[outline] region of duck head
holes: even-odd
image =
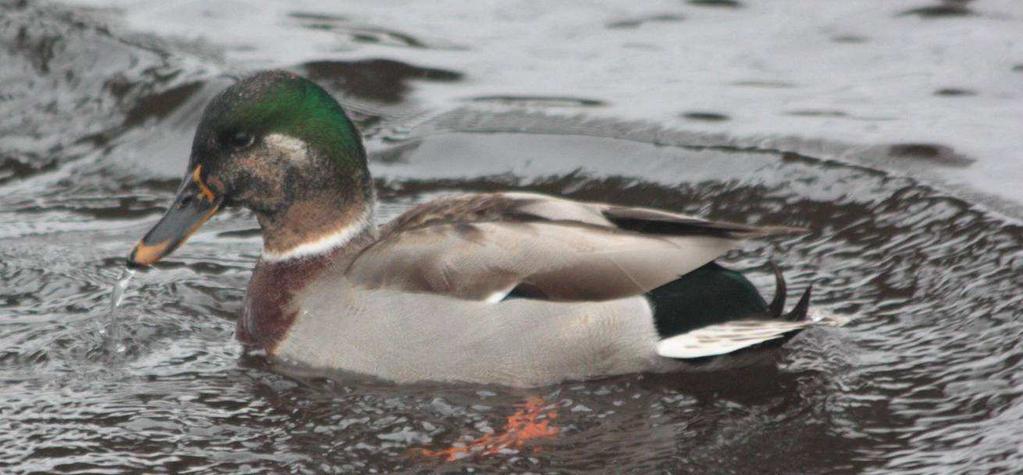
[[[224,90],[207,105],[196,131],[186,172],[173,203],[162,218],[133,249],[128,259],[129,267],[149,266],[172,252],[223,206],[241,206],[253,210],[261,227],[264,241],[263,259],[290,257],[315,249],[318,243],[365,228],[372,208],[373,192],[360,135],[340,105],[324,90],[310,81],[289,72],[269,71],[246,78]]]

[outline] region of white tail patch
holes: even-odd
[[[729,353],[764,342],[782,337],[789,332],[819,325],[830,326],[842,326],[849,320],[837,316],[815,312],[815,318],[801,321],[771,320],[739,320],[708,326],[662,340],[657,345],[657,355],[671,358],[686,359],[720,355]]]
[[[499,291],[493,292],[482,300],[487,303],[492,304],[498,303],[504,300],[508,295],[511,292],[512,288],[508,288],[510,289]]]

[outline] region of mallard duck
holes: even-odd
[[[750,359],[812,325],[835,323],[834,319],[808,319],[809,288],[790,312],[784,313],[785,282],[776,270],[777,292],[770,305],[744,276],[713,261],[745,239],[801,231],[790,227],[763,227],[717,222],[655,209],[586,202],[527,192],[478,193],[446,197],[420,204],[379,228],[374,221],[375,194],[360,134],[339,103],[315,83],[286,71],[258,72],[225,89],[208,104],[197,127],[186,175],[170,208],[129,254],[129,266],[150,266],[173,251],[223,206],[250,208],[260,225],[264,247],[251,277],[236,334],[242,344],[293,364],[361,373],[397,382],[446,381],[532,386],[635,372],[710,368]]]

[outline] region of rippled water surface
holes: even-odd
[[[451,4],[442,9],[377,2],[326,7],[310,2],[229,3],[84,1],[67,4],[0,2],[0,461],[1,472],[260,471],[346,472],[446,470],[689,472],[1009,472],[1023,465],[1023,230],[1021,225],[1023,43],[1018,34],[1023,11],[1012,2],[846,2],[806,13],[792,2],[691,1],[638,7],[627,2],[550,7],[528,2]],[[660,207],[738,222],[799,225],[813,229],[810,235],[755,243],[727,257],[766,290],[772,284],[766,259],[781,263],[796,292],[814,282],[816,306],[853,319],[845,329],[813,329],[787,344],[775,369],[668,375],[634,375],[534,389],[428,384],[399,386],[352,375],[314,375],[242,354],[232,332],[260,244],[254,221],[246,212],[228,209],[158,268],[137,274],[110,330],[109,294],[130,248],[167,206],[185,164],[193,128],[206,101],[238,74],[272,65],[312,77],[340,97],[367,135],[385,219],[423,200],[452,191],[526,189],[581,199]],[[524,413],[550,430],[522,445],[490,445]],[[740,31],[746,43],[721,41]],[[956,51],[951,38],[974,48]]]

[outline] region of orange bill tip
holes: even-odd
[[[133,249],[129,257],[129,264],[136,266],[150,266],[166,254],[171,244],[171,240],[166,240],[155,244],[148,245],[141,241]]]
[[[131,252],[127,261],[128,267],[149,267],[172,252],[183,243],[217,212],[223,201],[206,186],[201,177],[201,166],[197,166],[191,174],[187,175],[174,201],[163,216],[147,233]]]

